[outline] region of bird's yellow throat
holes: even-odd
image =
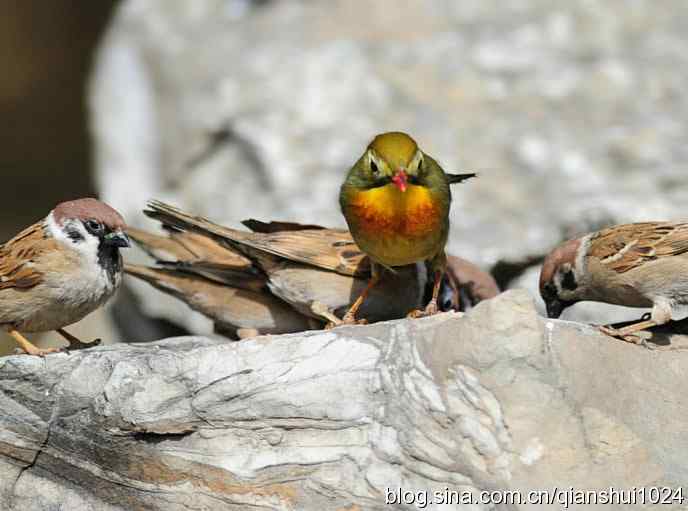
[[[412,237],[424,237],[430,233],[439,229],[443,216],[441,209],[441,205],[427,187],[409,184],[406,191],[402,193],[393,183],[384,186],[357,192],[352,197],[349,206],[349,210],[362,234],[369,236],[377,236],[386,237],[393,236]]]

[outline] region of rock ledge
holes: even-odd
[[[117,345],[46,357],[13,356],[0,359],[0,490],[3,509],[24,511],[53,509],[88,510],[236,510],[249,508],[281,510],[394,509],[384,504],[386,489],[422,490],[543,489],[553,487],[593,488],[674,485],[688,480],[688,436],[683,412],[688,409],[688,397],[681,387],[688,374],[688,353],[680,349],[685,337],[672,337],[670,345],[653,350],[613,341],[586,326],[540,318],[527,292],[511,291],[485,302],[466,315],[446,314],[422,320],[407,320],[319,332],[259,338],[235,343],[200,337],[175,338],[146,345]]]

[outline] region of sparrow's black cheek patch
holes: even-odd
[[[98,261],[100,265],[106,272],[111,283],[114,283],[116,275],[120,273],[122,269],[122,259],[117,248],[106,246],[101,243],[98,250]]]
[[[573,271],[570,270],[563,274],[562,282],[561,283],[563,288],[570,290],[575,290],[577,287],[577,283]]]
[[[78,230],[74,229],[70,229],[66,231],[67,235],[73,243],[77,243],[84,240],[85,239],[84,237]]]

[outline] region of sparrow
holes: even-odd
[[[125,222],[117,211],[96,199],[84,198],[59,204],[42,220],[30,226],[0,246],[0,327],[5,329],[26,353],[41,356],[59,350],[55,348],[41,349],[34,345],[19,332],[29,333],[55,330],[70,343],[70,347],[84,347],[82,343],[63,328],[78,321],[107,302],[119,287],[122,275],[122,260],[119,249],[129,246],[129,240],[124,232]]]
[[[481,269],[475,264],[463,258],[447,254],[447,265],[438,300],[438,306],[441,311],[466,311],[483,301],[497,296],[501,291],[494,277],[489,273]]]
[[[369,260],[356,246],[347,230],[284,222],[264,222],[249,220],[243,222],[252,232],[224,227],[201,217],[194,216],[161,202],[151,201],[145,214],[161,222],[170,233],[170,238],[177,240],[182,236],[189,247],[189,235],[203,236],[221,245],[223,257],[239,257],[242,264],[218,265],[216,261],[200,261],[198,257],[188,258],[178,253],[176,268],[197,273],[202,272],[207,278],[209,270],[214,274],[209,278],[223,280],[226,285],[254,290],[264,287],[266,291],[286,302],[302,314],[320,321],[331,321],[348,306],[352,298],[363,289],[370,270]],[[375,294],[366,310],[372,321],[399,318],[422,303],[427,278],[425,269],[413,266],[402,270]],[[161,251],[150,246],[163,246],[151,242],[150,235],[146,239],[133,229],[128,232],[139,244],[148,244],[147,251],[163,265],[169,266],[171,262],[160,258]],[[246,260],[252,262],[249,269],[243,264]]]
[[[565,308],[579,301],[588,300],[632,307],[652,307],[650,317],[619,329],[604,326],[599,328],[608,335],[631,342],[640,342],[638,332],[685,316],[688,299],[688,223],[676,222],[645,222],[613,226],[563,243],[546,257],[541,270],[539,285],[540,293],[546,305],[548,317],[557,318]]]
[[[267,333],[286,333],[321,328],[326,323],[336,321],[365,286],[370,273],[368,258],[360,251],[347,231],[289,222],[264,222],[249,219],[241,222],[253,232],[227,228],[160,202],[150,201],[146,214],[162,223],[165,236],[130,227],[126,233],[157,261],[157,269],[126,264],[125,272],[150,283],[159,289],[178,298],[215,321],[216,330],[233,338],[242,338]],[[400,318],[423,303],[427,294],[427,270],[419,263],[398,270],[374,289],[362,310],[371,321]],[[448,271],[440,294],[442,310],[459,310],[458,294],[463,295],[462,308],[493,296],[500,292],[493,278],[466,260],[448,256]],[[287,304],[291,307],[290,315],[283,309]]]
[[[447,264],[445,250],[449,229],[449,215],[451,199],[450,185],[471,178],[476,174],[447,174],[433,158],[423,152],[409,135],[401,132],[388,132],[376,136],[359,159],[349,171],[341,187],[339,197],[340,207],[355,243],[371,259],[371,279],[339,323],[356,323],[356,313],[380,280],[382,267],[393,274],[397,267],[428,261],[434,277],[434,285],[431,298],[424,310],[415,310],[410,314],[415,317],[434,314],[439,311],[437,302],[443,275]]]
[[[289,305],[268,292],[255,291],[221,283],[217,280],[204,277],[201,272],[197,274],[172,267],[154,268],[126,263],[124,269],[127,274],[145,281],[161,291],[174,296],[185,302],[188,306],[214,320],[215,331],[233,339],[242,339],[259,335],[289,333],[317,328],[317,324],[310,323],[309,318],[292,309]],[[182,263],[180,267],[190,267]]]

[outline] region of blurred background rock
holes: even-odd
[[[409,131],[448,171],[480,171],[480,178],[456,188],[449,249],[493,271],[504,286],[522,285],[535,293],[539,258],[561,239],[614,222],[685,217],[688,101],[684,92],[688,77],[688,4],[680,1],[600,0],[557,2],[546,0],[410,0],[401,4],[393,0],[302,0],[127,0],[118,5],[98,49],[88,92],[96,190],[135,225],[153,228],[139,213],[146,199],[156,197],[231,225],[249,217],[286,219],[343,226],[336,199],[342,177],[374,133],[394,129]],[[90,189],[88,149],[82,125],[83,78],[91,46],[112,2],[86,3],[60,23],[61,9],[25,11],[17,51],[12,51],[19,98],[38,88],[37,99],[14,103],[18,121],[6,123],[15,145],[24,147],[13,164],[17,182],[41,191],[30,208],[23,193],[14,195],[26,207],[18,225],[39,217],[58,197],[66,168],[72,172],[67,190]],[[130,283],[138,302],[120,301],[121,325],[132,326],[135,311],[162,317],[200,333],[211,328],[202,318],[144,285]],[[573,307],[564,317],[603,321],[626,318],[629,314],[594,306],[584,310]],[[49,66],[37,60],[36,45],[78,61],[70,72],[57,56]],[[40,25],[76,38],[62,45],[38,29]],[[63,116],[77,116],[78,134],[69,139]],[[76,16],[86,16],[84,9],[94,11],[86,29],[74,29]],[[125,331],[124,337],[144,340],[156,330],[135,336],[138,326]],[[54,114],[37,117],[35,101],[42,101]],[[72,100],[58,100],[54,92],[65,87]],[[58,166],[54,152],[66,152]],[[45,75],[19,71],[37,68]]]

